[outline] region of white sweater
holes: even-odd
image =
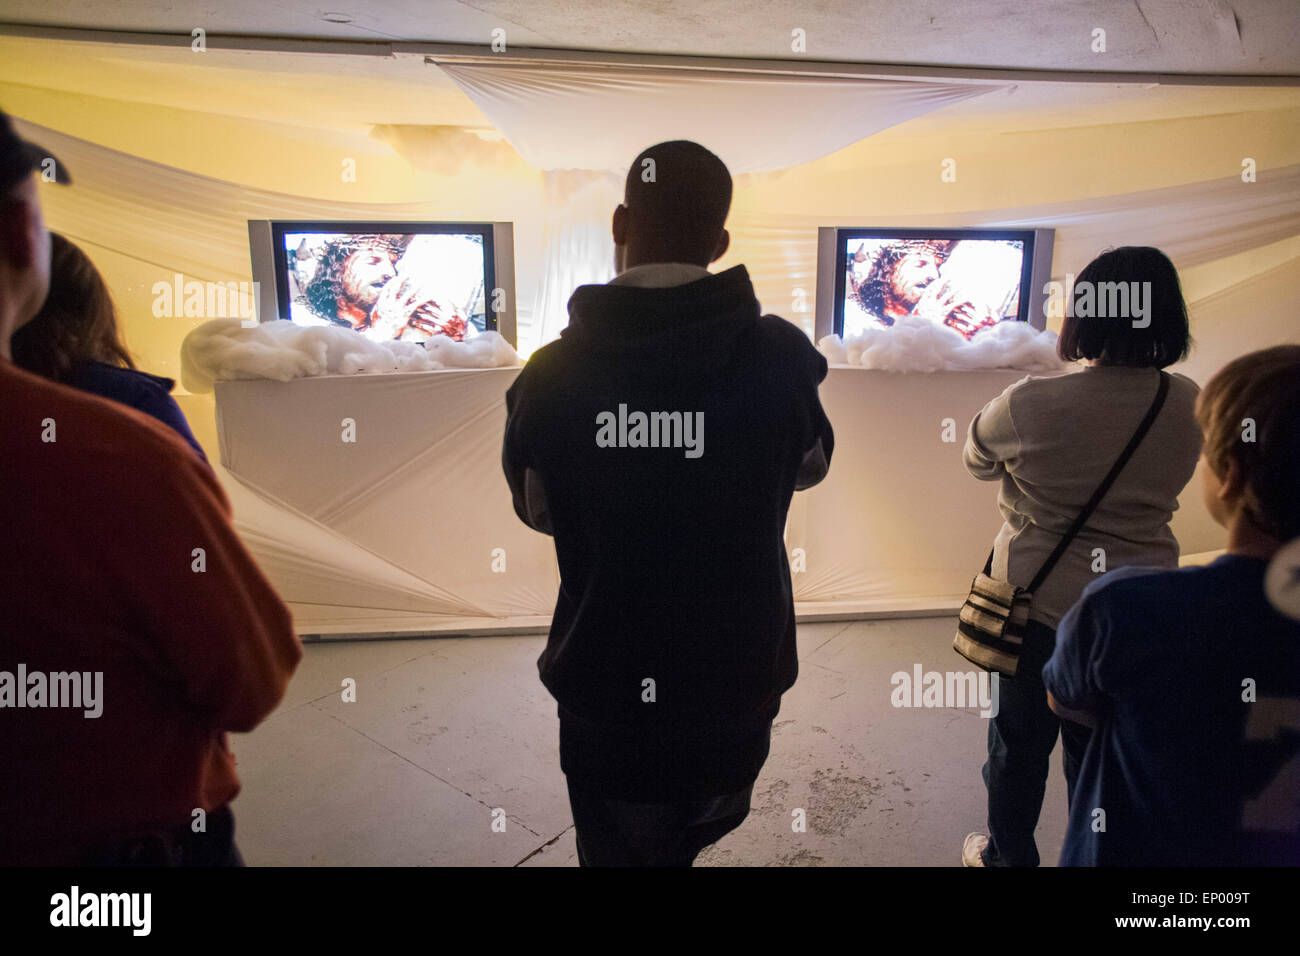
[[[964,451],[965,467],[980,480],[1001,480],[998,504],[1005,521],[994,543],[993,576],[1025,588],[1124,449],[1149,407],[1158,386],[1157,369],[1120,366],[1085,366],[1074,372],[1054,377],[1025,377],[989,403],[971,422]],[[1188,377],[1174,373],[1164,406],[1144,439],[1097,508],[1033,598],[1030,618],[1053,627],[1102,569],[1094,570],[1094,548],[1104,549],[1104,571],[1131,565],[1177,568],[1180,548],[1169,526],[1178,496],[1194,472],[1202,441],[1192,410],[1199,387]]]

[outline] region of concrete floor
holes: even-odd
[[[537,678],[535,663],[545,638],[529,636],[311,643],[281,707],[254,732],[233,739],[244,790],[235,804],[240,849],[249,865],[397,865],[576,866],[574,835],[558,753],[558,723],[553,702]],[[697,866],[957,866],[965,834],[984,827],[985,793],[980,776],[987,724],[975,710],[893,708],[891,674],[921,664],[924,670],[971,670],[951,649],[952,617],[802,624],[798,631],[800,676],[777,717],[770,756],[756,784],[751,815],[742,826],[699,855]],[[1055,864],[1062,843],[1066,802],[1058,745],[1037,834],[1044,864]],[[793,809],[806,810],[807,832],[792,832]],[[340,684],[356,679],[356,702],[342,702]],[[492,826],[497,807],[506,826]]]

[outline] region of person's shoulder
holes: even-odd
[[[1028,402],[1030,407],[1040,408],[1045,402],[1050,401],[1050,395],[1061,392],[1062,384],[1059,380],[1069,376],[1069,372],[1058,375],[1026,375],[1010,384],[988,404],[1004,403],[1014,412],[1026,407],[1024,403]]]
[[[531,369],[535,370],[552,366],[566,357],[571,350],[572,343],[562,336],[541,346],[530,354],[523,367],[525,369]]]
[[[129,460],[128,474],[135,489],[158,474],[186,473],[200,465],[190,446],[170,428],[151,415],[100,394],[57,383],[10,367],[0,379],[0,400],[6,408],[10,425],[15,427],[25,415],[38,423],[50,419],[55,430],[52,444],[64,453],[58,456],[59,468],[80,468],[102,475],[106,481],[119,472],[118,463]],[[19,427],[6,430],[12,440],[23,441]]]
[[[1225,566],[1220,560],[1208,565],[1195,565],[1172,569],[1138,566],[1128,566],[1109,571],[1088,584],[1083,590],[1080,601],[1094,608],[1126,608],[1139,607],[1149,611],[1153,608],[1187,608],[1195,605],[1199,596],[1210,594],[1218,596],[1225,573]]]
[[[1108,571],[1086,585],[1081,596],[1084,600],[1106,591],[1110,596],[1146,589],[1163,587],[1170,585],[1169,576],[1178,574],[1179,570],[1136,565],[1121,567]]]
[[[1142,641],[1119,639],[1108,642],[1107,656],[1130,656],[1142,649],[1150,650],[1160,643],[1161,626],[1151,624],[1155,613],[1161,622],[1169,621],[1168,610],[1182,608],[1185,581],[1178,577],[1180,571],[1140,566],[1131,566],[1113,570],[1088,583],[1078,600],[1060,621],[1058,638],[1084,639],[1090,643],[1102,635],[1128,631],[1130,626],[1141,629]]]
[[[1200,392],[1200,387],[1198,383],[1188,376],[1179,372],[1171,372],[1166,369],[1166,373],[1171,377],[1171,388],[1177,388],[1194,396]]]
[[[765,313],[758,316],[755,327],[758,337],[766,352],[783,357],[783,366],[788,363],[790,354],[798,355],[818,369],[826,366],[826,359],[801,327],[778,315]]]
[[[1007,392],[1024,393],[1034,392],[1039,393],[1055,392],[1071,389],[1081,384],[1080,369],[1074,366],[1066,366],[1061,372],[1053,374],[1030,374],[1025,376],[1008,386]]]
[[[139,370],[90,361],[78,367],[68,376],[67,383],[85,391],[131,404],[142,403],[153,405],[172,402],[171,393],[175,384],[174,380]]]
[[[116,383],[128,387],[141,387],[160,390],[170,393],[175,385],[175,380],[136,369],[95,361],[91,361],[78,366],[69,377],[78,381]]]
[[[1200,393],[1200,386],[1191,378],[1180,373],[1167,372],[1170,378],[1170,385],[1168,399],[1175,407],[1179,408],[1184,420],[1190,423],[1195,427],[1196,435],[1200,436],[1200,429],[1193,421],[1194,409]]]
[[[560,338],[543,345],[531,353],[519,370],[507,390],[508,399],[512,401],[524,394],[535,396],[548,390],[562,375],[562,370],[572,364],[572,343]]]
[[[573,343],[561,337],[543,345],[531,353],[520,369],[516,379],[535,379],[540,376],[551,374],[571,359],[573,351]]]
[[[812,341],[803,329],[782,317],[772,314],[760,314],[754,324],[757,346],[752,352],[758,370],[780,388],[805,388],[810,383],[817,385],[824,381],[829,372],[828,360]]]
[[[799,342],[812,347],[812,342],[802,328],[786,319],[775,314],[763,313],[757,318],[757,326],[759,333],[779,343],[790,345]]]

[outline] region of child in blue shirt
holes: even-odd
[[[1060,716],[1095,728],[1080,769],[1060,865],[1211,866],[1300,865],[1300,518],[1300,346],[1287,345],[1251,353],[1228,364],[1200,393],[1196,411],[1204,436],[1204,499],[1209,512],[1229,532],[1226,553],[1208,566],[1166,571],[1128,567],[1094,581],[1060,622],[1056,650],[1042,672],[1051,708]]]

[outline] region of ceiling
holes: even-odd
[[[392,55],[386,44],[397,41],[483,42],[500,25],[512,51],[530,47],[792,59],[787,40],[795,27],[807,31],[809,58],[912,65],[1104,71],[1091,82],[1005,81],[1002,89],[908,121],[889,133],[893,137],[1043,130],[1171,120],[1269,110],[1300,133],[1300,84],[1227,86],[1135,83],[1106,71],[1300,75],[1300,0],[1243,0],[1230,6],[1220,0],[909,0],[902,2],[810,0],[797,8],[768,0],[606,0],[588,5],[547,0],[473,0],[474,6],[451,0],[317,0],[324,8],[298,0],[158,3],[129,0],[4,0],[3,20],[61,28],[130,31],[129,42],[98,42],[93,33],[76,34],[79,39],[8,36],[0,24],[0,104],[42,103],[24,118],[77,132],[56,113],[69,97],[102,114],[109,103],[235,118],[247,122],[352,134],[389,126],[461,127],[495,139],[489,118],[438,68],[418,53]],[[229,49],[214,38],[224,35],[367,40],[375,45],[344,53]],[[206,29],[211,43],[201,57],[190,50],[190,31],[197,25]],[[1091,24],[1105,25],[1109,53],[1090,52]],[[351,23],[327,22],[347,14]]]
[[[209,49],[200,59],[185,44],[176,47],[0,37],[0,106],[17,98],[4,90],[23,87],[88,98],[320,130],[367,132],[375,126],[461,126],[493,137],[492,124],[442,70],[418,56],[386,57]],[[1300,110],[1300,86],[1278,87],[1157,86],[1117,82],[1073,83],[1030,82],[1013,85],[909,121],[899,131],[917,135],[971,131],[1019,131],[1155,121],[1263,110]],[[52,116],[32,115],[26,118],[49,124]]]
[[[604,0],[584,3],[567,0],[258,0],[166,0],[5,0],[0,23],[169,34],[185,38],[198,26],[211,37],[226,35],[381,41],[434,41],[488,45],[495,29],[502,29],[508,46],[758,58],[800,58],[871,63],[1056,70],[1300,76],[1300,4],[1293,0],[808,0]],[[791,52],[792,30],[804,30],[806,53]],[[1105,29],[1106,52],[1093,52],[1093,29]]]

